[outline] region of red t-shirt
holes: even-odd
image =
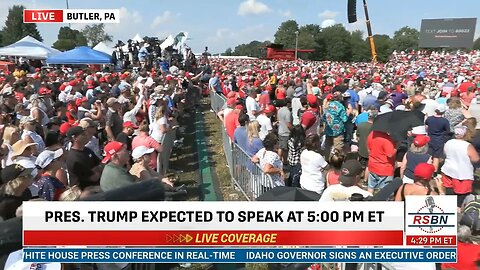
[[[374,173],[380,176],[393,176],[395,167],[395,155],[396,153],[395,144],[391,137],[387,134],[382,132],[376,131],[372,131],[369,135],[367,139],[367,147],[369,151],[369,155],[368,166],[369,171]]]
[[[278,88],[276,93],[276,97],[278,100],[282,100],[286,98],[285,88]]]
[[[459,89],[460,93],[468,92],[467,91],[468,87],[471,87],[471,90],[474,91],[475,91],[476,87],[476,85],[471,82],[464,82],[460,84]]]
[[[69,103],[67,106],[66,116],[68,120],[68,123],[73,124],[75,123],[76,119],[76,113],[78,109],[73,103]],[[75,115],[72,115],[70,111],[74,111]]]
[[[458,242],[457,249],[457,263],[442,263],[442,269],[447,269],[468,270],[477,270],[476,262],[480,260],[480,245],[470,244],[466,243]]]
[[[328,173],[327,178],[328,185],[333,185],[340,184],[339,178],[340,174],[339,172],[334,170],[330,170]]]
[[[300,121],[301,125],[305,127],[304,129],[306,130],[313,126],[316,122],[317,118],[316,117],[317,112],[318,114],[318,110],[313,108],[311,108],[306,111],[303,114]]]
[[[224,120],[224,124],[226,129],[227,135],[233,140],[235,130],[240,124],[238,120],[239,114],[235,111],[231,111],[233,112],[228,113]]]
[[[268,93],[266,92],[264,92],[260,95],[259,100],[259,104],[261,108],[265,108],[266,106],[270,104],[270,98]]]

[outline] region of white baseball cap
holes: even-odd
[[[57,159],[62,156],[64,152],[62,148],[60,148],[55,151],[45,150],[39,154],[34,164],[42,169],[46,168],[53,160]]]
[[[132,158],[135,159],[133,160],[138,159],[147,154],[153,153],[156,150],[153,148],[148,148],[145,146],[137,146],[132,152]]]

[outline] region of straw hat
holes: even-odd
[[[12,157],[20,156],[28,147],[37,145],[37,143],[29,143],[24,140],[18,140],[12,147],[13,150]]]

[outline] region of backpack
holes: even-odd
[[[472,231],[472,233],[479,232],[480,232],[480,200],[476,200],[472,201],[465,206],[463,215],[462,216],[460,221],[460,225],[464,225],[469,227]]]

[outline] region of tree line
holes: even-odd
[[[285,48],[294,49],[296,45],[297,34],[298,32],[298,49],[313,49],[315,52],[306,54],[299,53],[299,57],[303,59],[312,60],[351,61],[369,61],[371,58],[370,46],[367,38],[364,37],[364,32],[359,30],[349,31],[341,24],[336,24],[329,27],[323,28],[316,24],[309,24],[301,26],[294,20],[287,20],[279,26],[274,36],[274,43],[283,44]],[[399,51],[409,51],[418,49],[419,35],[419,30],[406,26],[395,31],[393,37],[386,35],[374,35],[373,37],[377,53],[378,61],[386,62],[394,50]],[[256,40],[249,43],[236,46],[234,49],[228,48],[224,54],[227,55],[248,56],[261,58],[265,57],[265,46],[271,44],[270,40],[262,42]],[[480,49],[480,37],[474,41],[474,49]]]
[[[52,47],[62,51],[70,50],[79,46],[94,46],[100,42],[105,41],[112,41],[113,37],[105,32],[104,24],[96,24],[92,25],[86,25],[83,29],[79,30],[72,29],[68,26],[60,27],[56,42],[54,42]],[[35,23],[23,23],[23,12],[25,8],[23,5],[15,5],[10,7],[5,24],[0,32],[0,46],[6,46],[18,41],[28,35],[40,41],[44,41]]]

